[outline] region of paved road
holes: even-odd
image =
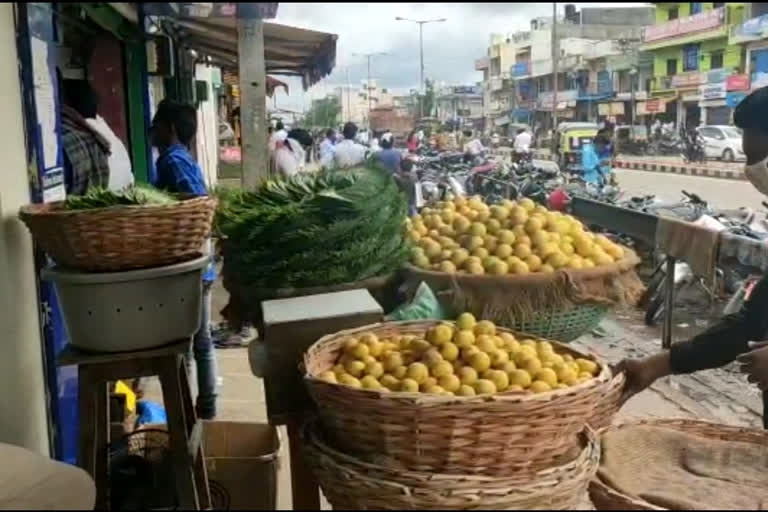
[[[635,195],[654,194],[665,200],[674,201],[681,197],[681,189],[698,195],[713,204],[716,208],[731,209],[744,206],[756,209],[763,209],[760,202],[768,198],[757,191],[748,181],[728,180],[724,179],[631,170],[614,169],[621,187],[628,194]]]

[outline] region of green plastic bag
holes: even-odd
[[[388,320],[394,321],[417,320],[425,320],[429,319],[440,320],[445,320],[451,318],[447,311],[440,303],[436,296],[431,289],[425,282],[421,282],[411,302],[398,307],[389,315]]]

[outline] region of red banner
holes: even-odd
[[[732,75],[726,78],[726,91],[744,91],[750,89],[750,79],[748,75],[744,74],[737,75]]]
[[[645,27],[645,32],[644,41],[649,42],[719,27],[723,23],[724,17],[724,8],[723,7],[709,10],[694,15]]]
[[[645,108],[646,112],[651,113],[659,112],[661,108],[661,103],[659,99],[650,99],[645,102]]]

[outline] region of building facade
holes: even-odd
[[[655,24],[646,27],[642,48],[653,56],[653,78],[651,89],[650,111],[666,120],[674,121],[679,126],[697,126],[703,124],[729,124],[733,109],[726,102],[729,80],[733,83],[731,76],[745,74],[745,63],[742,45],[729,40],[730,28],[742,23],[745,18],[745,3],[656,3],[655,8]]]
[[[745,22],[730,27],[729,40],[730,45],[743,45],[744,65],[743,74],[732,75],[727,83],[726,102],[733,109],[749,92],[762,87],[768,86],[768,3],[746,3],[745,8]]]
[[[468,126],[475,128],[481,128],[484,115],[483,96],[483,91],[481,86],[451,86],[441,88],[438,92],[436,100],[436,116],[442,124],[450,123],[457,127]]]

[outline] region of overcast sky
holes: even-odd
[[[404,93],[419,86],[419,49],[418,24],[395,20],[396,16],[415,19],[447,18],[445,22],[424,25],[424,48],[425,76],[448,85],[471,85],[482,79],[482,73],[474,71],[474,60],[485,55],[491,33],[507,33],[528,29],[532,18],[552,15],[551,3],[334,3],[280,3],[275,22],[305,28],[338,34],[336,66],[331,75],[304,93],[298,80],[288,78],[291,93],[287,97],[281,88],[277,94],[277,107],[301,111],[303,103],[308,109],[312,98],[325,96],[334,86],[346,84],[348,70],[350,84],[357,85],[367,77],[366,59],[354,53],[386,52],[387,56],[373,57],[371,76],[377,80],[380,86]],[[576,3],[577,8],[600,6],[642,6],[646,3]],[[558,3],[561,15],[564,3]]]

